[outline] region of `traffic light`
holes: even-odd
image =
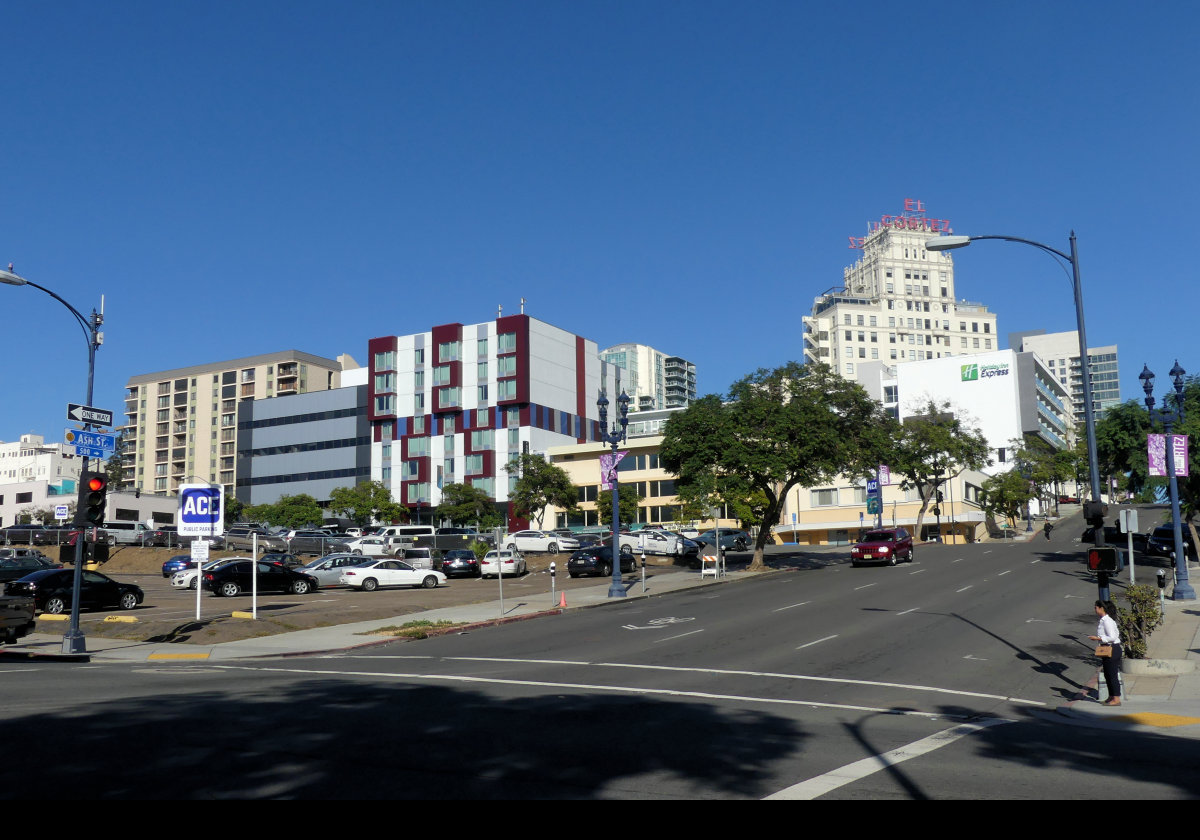
[[[1123,569],[1123,558],[1119,548],[1108,546],[1088,548],[1088,567],[1090,571],[1117,573]]]
[[[108,487],[107,476],[102,472],[94,472],[88,471],[81,475],[78,495],[76,517],[75,524],[84,527],[101,527],[105,520],[105,510]]]

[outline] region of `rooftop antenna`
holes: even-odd
[[[525,311],[525,305],[526,301],[524,297],[520,298],[521,307],[520,311],[523,315]]]
[[[503,316],[502,315],[502,305],[498,305],[497,315],[497,319],[498,319]]]

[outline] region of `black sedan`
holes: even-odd
[[[240,560],[203,573],[203,586],[218,596],[231,597],[250,591],[257,585],[257,592],[278,592],[302,595],[316,591],[319,585],[317,579],[311,575],[295,571],[278,562]],[[254,579],[257,570],[257,584]]]
[[[480,563],[474,552],[468,549],[454,549],[446,552],[440,559],[434,561],[434,568],[449,577],[464,576],[479,577],[481,573]]]
[[[22,556],[6,557],[0,557],[0,582],[14,581],[23,578],[36,571],[59,569],[63,566],[42,555],[38,554],[27,554]]]
[[[583,576],[608,576],[612,574],[612,546],[595,546],[579,549],[570,556],[567,567],[568,573],[571,578]],[[622,573],[633,572],[636,568],[636,560],[632,553],[622,551],[620,555],[620,566]]]
[[[1175,559],[1174,529],[1172,525],[1164,525],[1154,528],[1148,538],[1145,552],[1147,557],[1158,558],[1173,563]],[[1197,556],[1196,548],[1193,542],[1190,530],[1185,523],[1181,529],[1181,534],[1184,552],[1188,560],[1194,560]],[[1116,545],[1123,546],[1124,542],[1120,542]]]
[[[34,572],[18,580],[7,583],[5,587],[5,595],[33,597],[37,609],[50,614],[61,614],[71,609],[74,569],[51,569]],[[144,591],[136,585],[118,582],[100,573],[84,570],[81,577],[80,605],[81,609],[102,609],[117,608],[131,611],[144,601]]]

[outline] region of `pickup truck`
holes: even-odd
[[[35,626],[35,607],[33,599],[25,596],[6,596],[0,595],[0,643],[11,644],[32,632]]]

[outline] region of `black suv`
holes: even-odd
[[[1174,532],[1172,525],[1164,525],[1155,528],[1150,534],[1146,544],[1145,553],[1147,557],[1154,557],[1163,558],[1173,562],[1175,553]],[[1190,530],[1184,523],[1182,529],[1182,540],[1185,553],[1189,559],[1194,560],[1197,556],[1196,547],[1193,542]]]
[[[611,545],[582,548],[572,553],[568,562],[567,567],[569,577],[590,576],[596,575],[604,577],[612,575],[612,549]],[[633,572],[636,568],[636,561],[634,555],[623,549],[620,555],[620,567],[622,573]]]

